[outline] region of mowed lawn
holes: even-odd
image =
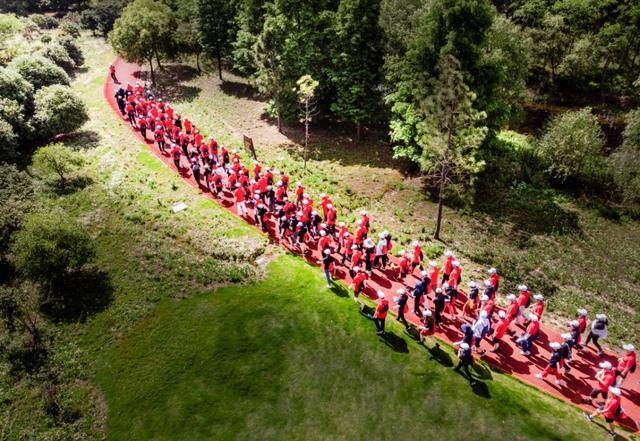
[[[283,255],[271,262],[266,280],[248,286],[230,286],[180,301],[169,299],[160,302],[151,315],[136,325],[98,360],[97,379],[108,401],[107,438],[114,440],[270,440],[385,439],[590,440],[605,436],[599,427],[583,422],[578,410],[504,375],[479,367],[477,373],[485,379],[473,390],[462,376],[451,371],[451,350],[429,350],[418,345],[394,323],[386,340],[375,335],[373,323],[362,316],[344,288],[325,289],[320,271],[291,255]]]

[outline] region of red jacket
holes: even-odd
[[[244,202],[245,198],[245,193],[243,188],[241,186],[234,191],[234,194],[236,198],[236,202]]]
[[[374,314],[374,318],[383,319],[385,319],[387,315],[389,305],[387,300],[386,299],[382,299],[380,303],[377,306]]]
[[[621,397],[615,395],[611,393],[609,393],[603,409],[603,414],[602,412],[603,417],[610,419],[614,419],[619,408],[621,404]]]
[[[541,318],[545,308],[545,305],[543,301],[537,301],[534,305],[532,309],[533,309],[533,313],[534,313],[539,317],[537,318]]]

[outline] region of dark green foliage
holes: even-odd
[[[15,166],[4,164],[0,164],[0,200],[2,200],[2,210],[0,210],[0,254],[4,254],[9,245],[9,240],[12,233],[19,229],[23,218],[33,207],[34,190],[31,178],[27,173],[18,170]]]
[[[105,36],[111,31],[116,20],[121,14],[124,8],[131,0],[91,0],[87,9],[83,10],[81,14],[81,22],[84,27],[95,31]]]
[[[22,55],[12,60],[8,67],[16,71],[33,86],[34,89],[37,90],[43,87],[56,84],[69,85],[70,81],[68,76],[63,69],[48,59],[38,55]]]
[[[76,41],[72,37],[68,36],[61,36],[56,39],[56,43],[62,46],[66,51],[69,57],[73,60],[74,66],[75,68],[82,66],[84,63],[84,57],[80,48]]]
[[[624,132],[622,146],[610,156],[610,161],[614,180],[625,200],[636,202],[640,201],[640,109],[627,113],[626,120],[627,125]]]
[[[62,45],[55,43],[49,43],[40,51],[40,55],[41,55],[50,60],[63,69],[68,73],[72,71],[76,67],[74,60],[70,56],[66,49]]]
[[[41,29],[53,29],[58,27],[59,23],[56,19],[50,16],[43,14],[31,14],[29,17],[32,22]]]
[[[80,128],[88,119],[86,107],[79,95],[70,88],[59,85],[54,85],[43,88],[36,93],[35,100],[34,126],[38,129],[38,136],[45,138],[45,139],[58,134],[71,132]]]
[[[202,49],[210,58],[217,60],[219,77],[222,81],[222,59],[231,53],[231,39],[234,33],[234,4],[227,0],[196,0],[195,17],[195,33],[196,39]],[[193,29],[194,23],[190,23],[189,27]]]

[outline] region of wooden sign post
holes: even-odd
[[[253,159],[257,160],[257,158],[254,147],[252,138],[249,137],[245,135],[243,135],[245,149],[249,152]]]

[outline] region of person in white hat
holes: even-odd
[[[562,379],[559,368],[560,361],[562,360],[562,356],[561,351],[562,345],[558,342],[551,342],[549,347],[553,350],[547,366],[542,373],[536,373],[535,377],[539,379],[545,379],[547,375],[552,374],[556,376],[555,385],[566,386],[566,383]]]
[[[623,412],[621,404],[621,390],[617,387],[609,387],[606,401],[603,406],[598,408],[591,414],[583,412],[584,418],[591,422],[597,415],[601,415],[604,418],[608,425],[607,433],[614,438],[617,436],[615,430],[614,423],[616,418],[620,416]]]
[[[465,374],[471,385],[471,386],[475,386],[476,382],[473,377],[469,370],[469,366],[473,365],[473,356],[469,344],[464,342],[460,343],[457,355],[459,360],[458,364],[452,369],[458,373],[462,368]]]
[[[335,260],[331,254],[331,249],[328,248],[323,250],[323,256],[322,261],[323,269],[327,282],[327,288],[331,288],[332,280],[331,274],[335,271]]]
[[[378,269],[378,267],[384,271],[388,262],[388,256],[387,254],[388,250],[388,246],[387,237],[383,232],[379,234],[379,240],[376,246],[373,267]]]
[[[383,335],[385,332],[385,322],[387,315],[389,307],[388,301],[383,291],[379,290],[377,294],[379,301],[377,305],[374,314],[370,317],[374,322],[377,331],[377,335]]]
[[[368,216],[367,211],[363,209],[360,213],[362,222],[362,224],[368,231],[370,228],[370,219]]]
[[[359,295],[363,292],[366,287],[367,283],[366,282],[368,278],[365,272],[361,271],[359,267],[357,266],[352,269],[352,278],[353,276],[352,282],[350,286],[353,290],[353,297],[355,301],[359,303]]]
[[[422,271],[418,280],[415,284],[412,290],[412,296],[414,299],[414,307],[413,311],[416,316],[421,317],[421,308],[424,303],[424,297],[426,296],[429,282],[426,271]]]
[[[498,290],[500,277],[497,271],[497,269],[492,267],[487,271],[490,277],[489,278],[495,294],[496,292],[497,294]]]
[[[450,275],[453,268],[453,263],[455,260],[455,258],[453,254],[450,250],[448,250],[444,252],[445,262],[443,266],[443,270],[442,283],[443,283],[449,280]]]
[[[596,373],[595,378],[597,382],[590,395],[582,400],[586,403],[591,403],[593,399],[597,398],[600,394],[604,398],[606,398],[609,388],[609,387],[614,386],[616,375],[612,365],[609,361],[599,363],[600,370]]]
[[[466,315],[474,315],[478,305],[479,290],[475,281],[470,281],[468,285],[470,290],[467,296],[467,299],[462,308],[459,314],[459,317],[462,318]]]
[[[518,286],[519,295],[518,293],[518,300],[517,300],[519,307],[518,315],[516,317],[516,322],[520,322],[521,318],[523,322],[526,318],[525,311],[530,305],[530,293],[527,286],[523,284]]]
[[[540,323],[537,316],[534,314],[528,314],[529,323],[525,331],[517,341],[517,343],[521,346],[522,350],[519,352],[523,355],[530,355],[532,346],[534,341],[538,337],[540,328]]]
[[[578,352],[582,352],[583,348],[582,343],[581,345],[582,339],[582,335],[586,329],[587,325],[588,318],[588,314],[587,310],[583,308],[579,308],[576,313],[576,317],[575,321],[577,322],[577,334],[576,336],[572,330],[572,332],[575,343],[575,346]]]
[[[510,322],[505,311],[501,310],[497,313],[500,320],[494,328],[492,339],[492,347],[491,352],[497,352],[499,349],[503,338],[509,326]]]
[[[375,253],[375,244],[372,239],[368,238],[364,240],[363,245],[365,269],[368,275],[371,276],[372,266],[373,257]]]
[[[429,276],[431,289],[434,293],[437,287],[438,283],[439,269],[437,261],[433,260],[429,260],[428,264],[429,266]]]
[[[481,342],[484,337],[488,332],[490,325],[487,312],[483,310],[484,311],[480,311],[479,317],[477,319],[472,325],[474,340],[473,350],[482,354],[487,351],[480,351],[480,346]]]
[[[298,181],[296,184],[296,205],[300,208],[301,208],[303,199],[304,199],[304,194],[305,190],[301,182]]]
[[[410,266],[411,264],[409,255],[407,254],[405,250],[400,250],[399,253],[400,261],[398,265],[398,274],[396,280],[404,284],[407,276],[410,270]]]
[[[419,332],[419,340],[420,344],[426,345],[425,344],[427,338],[431,339],[435,343],[435,347],[438,348],[439,344],[434,337],[436,325],[435,324],[435,320],[432,313],[429,309],[425,308],[422,312],[421,317],[421,326],[418,328]]]
[[[589,333],[585,342],[585,346],[588,346],[592,340],[594,345],[597,348],[599,356],[605,354],[602,348],[599,343],[599,339],[605,339],[608,334],[608,320],[606,314],[597,314],[595,320],[591,324],[591,328]]]
[[[362,220],[358,219],[356,222],[355,244],[362,248],[363,243],[367,238],[368,233],[368,229],[364,226]]]
[[[398,298],[394,298],[395,303],[396,303],[398,308],[398,312],[396,320],[402,322],[407,332],[411,329],[405,317],[405,313],[408,308],[407,301],[408,303],[408,296],[405,289],[397,289]]]
[[[624,355],[618,358],[618,363],[616,369],[617,386],[620,387],[629,374],[635,372],[637,363],[637,359],[634,345],[629,343],[623,345]]]
[[[413,249],[412,262],[412,272],[416,270],[414,269],[418,266],[420,270],[423,270],[422,261],[424,259],[424,255],[421,249],[419,242],[413,239],[412,243]]]
[[[562,333],[561,336],[563,340],[561,347],[561,359],[559,364],[559,368],[563,368],[565,374],[569,373],[572,370],[569,364],[572,360],[572,347],[576,344],[571,333]]]
[[[536,300],[536,301],[532,307],[530,311],[537,315],[539,319],[541,319],[545,309],[544,297],[543,295],[538,293],[533,296],[534,300]]]

